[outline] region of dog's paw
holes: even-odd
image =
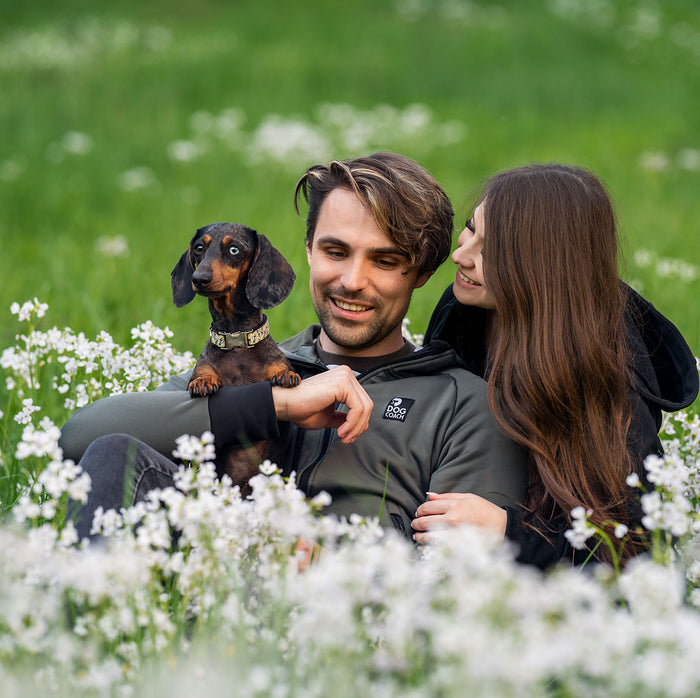
[[[217,392],[221,386],[220,382],[215,378],[209,376],[205,377],[199,377],[192,379],[188,385],[188,390],[192,398],[201,397],[207,397]]]
[[[300,376],[296,373],[290,370],[285,370],[275,374],[271,379],[272,386],[287,387],[289,388],[298,386],[301,380]]]

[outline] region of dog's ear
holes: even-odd
[[[260,309],[267,309],[278,305],[287,298],[291,291],[296,277],[291,266],[284,257],[270,242],[263,234],[257,234],[257,245],[255,254],[248,273],[246,288],[246,295],[251,304]]]
[[[180,258],[177,264],[171,273],[171,283],[173,303],[178,307],[182,307],[192,301],[196,294],[192,286],[192,277],[195,270],[190,246]]]

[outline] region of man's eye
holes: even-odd
[[[399,263],[395,260],[393,259],[378,259],[377,262],[378,265],[384,268],[392,268],[396,267]]]

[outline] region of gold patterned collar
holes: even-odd
[[[233,333],[219,332],[215,331],[211,325],[210,329],[210,339],[213,345],[225,351],[237,348],[251,348],[270,335],[269,323],[267,317],[263,315],[263,321],[261,325],[255,329],[248,331],[242,331]]]

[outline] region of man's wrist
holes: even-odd
[[[289,421],[289,404],[288,400],[289,396],[289,389],[276,386],[272,387],[272,399],[277,419],[280,421]]]

